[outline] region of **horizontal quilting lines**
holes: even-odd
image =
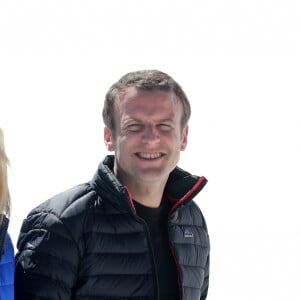
[[[128,234],[132,233],[143,232],[145,229],[143,224],[138,222],[134,217],[128,214],[122,214],[120,215],[98,215],[88,216],[86,228],[84,231],[86,233],[93,232],[97,232],[107,234]]]
[[[199,226],[205,226],[203,216],[200,210],[196,204],[192,202],[188,203],[190,204],[184,205],[183,205],[176,210],[170,217],[170,222],[176,224],[185,224]]]
[[[56,289],[60,290],[62,289],[67,290],[69,286],[73,285],[73,284],[76,279],[76,269],[73,264],[74,262],[71,263],[66,256],[62,259],[50,254],[50,253],[40,251],[39,256],[37,262],[36,260],[34,251],[30,250],[24,250],[21,254],[18,259],[19,262],[23,267],[24,272],[30,272],[30,274],[38,275],[38,283],[42,289],[44,283],[49,287],[50,281]],[[50,266],[56,266],[59,265],[60,267],[58,272],[57,268]],[[38,284],[30,281],[30,285]],[[23,282],[17,286],[19,287],[23,286]],[[31,277],[25,277],[28,279]]]
[[[206,263],[207,261],[209,250],[208,248],[205,248],[193,245],[177,245],[175,246],[176,250],[176,256],[180,265],[188,267],[189,266],[193,267],[196,266],[203,268],[205,268]]]
[[[182,269],[181,275],[182,285],[186,287],[196,288],[200,288],[202,285],[204,281],[204,273],[205,273],[204,269],[197,267],[199,268],[193,268],[189,266],[181,266],[181,271]]]
[[[153,285],[153,278],[150,254],[146,251],[142,253],[137,253],[135,248],[135,253],[127,253],[130,249],[127,247],[122,248],[122,253],[98,253],[104,250],[99,247],[99,252],[86,254],[81,263],[79,278],[78,295],[96,295],[106,299],[119,298],[121,294],[126,299],[141,299],[138,297],[144,297],[147,295],[152,295],[154,290]]]
[[[137,253],[131,254],[127,253],[119,254],[110,254],[91,254],[87,255],[83,260],[81,269],[80,276],[92,276],[127,275],[144,275],[152,273],[151,263],[149,253]]]
[[[118,254],[125,253],[139,253],[146,252],[148,248],[148,243],[147,238],[145,233],[117,234],[109,234],[98,232],[91,232],[86,235],[85,241],[86,239],[86,249],[87,253],[114,253]]]
[[[190,299],[200,299],[200,288],[204,282],[205,274],[205,268],[207,264],[209,253],[210,244],[205,222],[200,209],[192,202],[182,206],[170,216],[170,221],[168,229],[170,241],[176,258],[179,265],[181,282],[183,287],[183,292],[186,297]],[[193,294],[195,294],[195,298],[190,297]]]
[[[141,223],[131,214],[114,214],[104,215],[96,213],[89,215],[86,226],[87,230],[84,230],[84,234],[85,248],[87,253],[139,253],[146,252],[149,247],[147,238],[147,234],[145,230],[145,225]]]
[[[77,294],[83,297],[81,298],[92,299],[94,294],[101,299],[119,299],[121,294],[123,299],[142,299],[146,296],[153,295],[153,274],[151,256],[148,238],[144,225],[134,216],[128,213],[117,213],[107,209],[104,212],[112,212],[108,214],[104,214],[97,210],[90,212],[85,227],[89,230],[84,230],[85,253],[80,264],[79,282]]]
[[[107,299],[144,299],[144,297],[148,296],[148,299],[153,299],[154,288],[153,287],[153,281],[152,276],[139,275],[131,276],[125,275],[127,276],[118,275],[120,276],[101,276],[89,277],[87,281],[85,278],[81,278],[76,292],[78,299],[86,298],[87,299]]]

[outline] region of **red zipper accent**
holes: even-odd
[[[180,205],[185,201],[186,201],[189,196],[196,190],[197,190],[202,183],[204,180],[205,182],[205,177],[203,176],[201,177],[200,177],[194,185],[184,196],[177,200],[177,201],[171,209],[169,215]],[[174,201],[175,200],[173,197],[173,199],[168,196],[170,199]]]
[[[128,186],[124,186],[125,190],[127,191],[130,204],[135,214],[137,215],[136,209],[133,202],[133,198],[132,195],[127,187]]]

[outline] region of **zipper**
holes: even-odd
[[[130,192],[126,186],[125,185],[125,189],[127,192],[129,201],[133,211],[133,215],[138,222],[139,222],[143,225],[146,230],[147,236],[147,240],[150,247],[151,256],[152,264],[154,272],[153,284],[156,291],[156,293],[154,293],[154,299],[159,299],[158,277],[157,270],[156,261],[155,263],[154,255],[153,246],[152,246],[150,233],[146,222],[141,218],[138,216],[134,205],[132,196]]]
[[[156,292],[155,294],[154,292],[154,299],[159,299],[159,294],[158,279],[157,268],[156,263],[154,258],[154,254],[153,247],[151,242],[151,238],[148,227],[146,223],[143,219],[136,216],[137,219],[143,224],[146,229],[148,241],[148,243],[150,247],[152,262],[153,267],[154,271],[154,277],[153,281]]]

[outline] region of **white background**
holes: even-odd
[[[129,71],[147,68],[157,68],[170,74],[182,85],[193,107],[188,148],[182,155],[180,166],[193,173],[207,176],[209,183],[197,199],[208,223],[211,240],[211,280],[208,300],[273,299],[300,300],[300,224],[299,219],[300,143],[299,138],[300,118],[299,103],[300,57],[300,2],[284,0],[223,1],[219,0],[185,1],[111,0],[107,1],[45,0],[0,0],[0,126],[4,129],[7,152],[10,158],[10,186],[13,202],[10,231],[15,245],[22,220],[31,209],[54,194],[91,179],[99,162],[107,153],[103,145],[101,112],[104,96],[109,86]]]

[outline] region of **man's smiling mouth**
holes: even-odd
[[[152,160],[160,158],[163,156],[163,153],[159,152],[155,153],[147,153],[143,152],[139,152],[135,154],[140,158],[148,160]]]

